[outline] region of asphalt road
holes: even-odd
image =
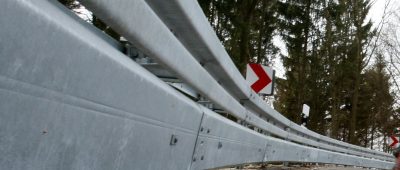
[[[316,166],[314,165],[305,167],[295,166],[286,167],[281,165],[270,165],[262,167],[258,166],[246,166],[242,168],[228,168],[218,169],[221,170],[366,170],[366,169],[355,167],[341,167],[329,165],[325,166]]]

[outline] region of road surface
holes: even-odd
[[[338,166],[328,165],[324,166],[322,165],[318,166],[314,165],[301,167],[299,166],[293,166],[287,167],[280,165],[268,165],[263,167],[251,165],[240,168],[223,168],[218,170],[365,170],[365,169],[357,167],[348,167]]]

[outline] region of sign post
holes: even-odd
[[[274,89],[274,77],[275,71],[270,67],[264,66],[260,64],[251,63],[247,65],[246,79],[249,83],[254,91],[259,94],[269,95],[273,95]]]

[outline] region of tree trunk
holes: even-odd
[[[355,36],[356,44],[356,48],[355,61],[354,59],[355,64],[355,68],[353,78],[355,79],[354,81],[352,101],[351,117],[350,122],[349,139],[350,143],[354,144],[358,144],[356,137],[356,133],[357,115],[358,110],[359,94],[360,85],[361,79],[362,57],[362,52],[361,48],[362,48],[361,38],[362,26],[361,27],[362,22],[359,15],[360,10],[357,2],[352,1],[354,5],[354,13],[356,29],[356,38]]]
[[[253,21],[253,17],[254,13],[253,13],[258,2],[257,0],[243,0],[241,4],[242,9],[241,7],[240,23],[240,31],[239,48],[240,52],[239,53],[240,60],[238,61],[240,62],[239,69],[244,76],[246,73],[246,65],[249,61],[250,57],[250,51],[249,46],[250,40],[249,35],[250,37],[250,31],[251,27],[250,26]]]

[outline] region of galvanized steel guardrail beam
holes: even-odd
[[[206,68],[223,86],[237,98],[243,100],[248,100],[251,108],[255,110],[258,110],[261,115],[267,115],[277,120],[284,125],[289,126],[292,131],[297,131],[314,138],[320,140],[346,148],[357,150],[379,155],[383,157],[391,157],[391,155],[364,148],[328,138],[324,138],[312,131],[302,128],[296,124],[289,125],[288,121],[288,120],[275,111],[269,108],[265,110],[265,104],[253,93],[248,93],[249,89],[249,85],[245,81],[230,59],[224,48],[213,31],[196,0],[181,1],[177,0],[168,1],[146,0],[158,15],[175,34],[177,37],[193,55],[201,63],[212,65],[212,66]]]
[[[203,95],[212,100],[229,112],[235,112],[240,119],[246,119],[245,110],[238,101],[231,97],[231,95],[221,86],[218,83],[192,56],[187,50],[176,38],[173,34],[163,23],[158,17],[144,1],[124,1],[114,2],[106,0],[84,1],[81,2],[91,9],[101,18],[109,24],[128,40],[135,44],[138,48],[148,55],[157,59],[162,64],[169,68],[185,82],[187,82],[196,89],[200,91]]]
[[[135,10],[124,11],[120,9],[118,5],[113,5],[106,1],[84,1],[88,7],[93,9],[96,13],[117,30],[129,40],[140,46],[144,43],[145,35],[156,35],[156,37],[170,37],[165,40],[158,38],[156,41],[167,43],[173,41],[183,40],[183,44],[187,46],[187,49],[183,49],[181,44],[178,44],[179,48],[169,48],[164,50],[174,49],[173,54],[166,52],[160,52],[160,54],[153,54],[152,56],[159,59],[160,62],[166,64],[168,68],[172,69],[182,78],[191,84],[204,95],[208,97],[215,102],[234,115],[242,119],[249,121],[255,114],[248,111],[246,117],[243,117],[243,110],[237,102],[225,102],[225,101],[218,96],[226,96],[226,92],[220,88],[215,92],[210,92],[208,87],[200,87],[198,83],[205,84],[204,82],[209,82],[213,88],[218,86],[216,81],[209,77],[201,76],[207,72],[201,66],[207,61],[213,61],[219,65],[208,71],[213,75],[220,75],[216,78],[221,83],[228,82],[229,87],[233,87],[230,92],[235,91],[235,87],[241,89],[246,88],[242,92],[247,91],[246,84],[242,77],[238,78],[241,74],[235,74],[232,61],[226,63],[226,52],[221,54],[224,56],[217,56],[209,52],[211,48],[209,42],[213,42],[216,38],[215,34],[210,34],[211,29],[202,13],[198,14],[201,10],[195,1],[179,1],[157,2],[149,1],[159,14],[160,18],[150,10],[147,18],[143,13],[136,19],[128,18],[124,16],[134,16],[139,11]],[[300,132],[304,135],[327,142],[327,144],[321,146],[328,149],[330,144],[337,144],[333,148],[341,147],[348,150],[348,153],[358,155],[364,155],[368,157],[388,160],[392,159],[388,154],[377,152],[352,145],[344,144],[329,138],[321,138],[321,135],[302,128],[297,125],[292,123],[281,115],[264,105],[255,94],[250,93],[247,98],[253,106],[257,106],[256,109],[264,111],[260,113],[268,115],[282,123],[285,127],[290,128],[290,132]],[[194,55],[201,60],[195,67],[191,66],[191,68],[195,68],[196,72],[179,71],[181,63],[187,63],[182,61],[178,64],[171,56],[181,56],[179,51],[183,51],[185,58],[191,58],[190,63],[195,59]],[[138,24],[150,28],[157,28],[157,30],[152,30],[130,29],[133,27],[126,27],[121,23],[128,24],[143,23],[137,20],[145,20],[146,23]],[[295,136],[291,135],[294,141],[318,147],[321,147],[314,142],[306,139],[302,140]],[[214,51],[221,51],[222,45],[213,46]],[[130,2],[123,2],[124,6],[137,5]],[[148,51],[154,46],[143,47],[143,50]],[[148,9],[146,2],[134,2],[141,4]],[[225,78],[224,82],[219,77],[236,77],[230,79]],[[220,67],[224,72],[218,72],[216,68]],[[194,30],[194,34],[189,34],[188,30]],[[168,29],[162,21],[172,28]],[[201,34],[202,30],[209,31],[209,32]],[[198,26],[206,24],[206,28]],[[264,127],[260,123],[256,127]],[[178,38],[174,37],[171,29]],[[232,109],[232,103],[234,104],[235,109]],[[358,151],[364,151],[364,154],[359,153]],[[204,55],[207,52],[212,55]],[[204,19],[200,22],[198,18]],[[153,19],[155,22],[148,22]],[[193,53],[188,53],[188,49]],[[226,72],[229,76],[224,76]],[[333,150],[342,150],[338,148]],[[210,38],[207,37],[214,36]]]
[[[0,169],[9,170],[19,170],[23,169],[40,170],[46,169],[53,170],[91,169],[96,170],[129,169],[151,170],[156,169],[190,169],[193,153],[203,114],[201,107],[169,86],[152,74],[128,58],[100,31],[88,28],[89,24],[82,21],[63,6],[54,1],[36,0],[5,0],[0,7],[0,74]]]
[[[0,166],[9,169],[149,169],[201,169],[242,163],[280,161],[330,163],[389,169],[393,164],[381,156],[374,159],[361,148],[353,150],[334,146],[292,133],[281,128],[297,128],[297,126],[286,119],[282,119],[284,127],[277,126],[258,117],[253,110],[242,106],[239,102],[241,98],[230,96],[229,85],[222,87],[215,78],[216,73],[209,74],[197,61],[192,51],[171,33],[169,29],[145,1],[123,1],[83,0],[85,4],[120,33],[149,55],[156,58],[191,85],[235,116],[288,141],[265,136],[224,118],[186,98],[121,53],[117,44],[79,19],[54,1],[14,0],[5,0],[0,7],[0,37],[0,111],[0,149],[3,154],[0,160]],[[233,75],[234,70],[229,63],[224,68],[230,77],[223,81],[243,81]],[[250,102],[265,109],[260,100],[250,92]],[[276,119],[283,116],[270,108],[269,115]],[[332,140],[316,134],[312,134],[308,136],[319,139]],[[311,132],[298,130],[305,135]],[[154,103],[155,107],[149,107],[149,103]],[[218,101],[220,94],[223,101]],[[228,59],[214,59],[224,61]]]
[[[118,22],[115,20],[119,20],[119,22],[124,23],[128,23],[134,21],[130,19],[129,18],[130,22],[122,15],[126,16],[130,16],[134,14],[136,12],[132,11],[119,11],[120,16],[116,13],[111,12],[114,10],[115,11],[119,9],[111,7],[109,6],[111,5],[106,2],[102,4],[108,6],[99,11],[99,12],[103,12],[109,10],[109,14],[111,15],[115,14],[114,18],[113,16],[113,21],[109,21],[111,25],[112,25],[117,29],[119,29],[123,33],[125,28],[126,29],[125,31],[129,31],[127,27],[119,27],[118,24],[114,25],[111,23],[114,22]],[[197,88],[197,89],[208,97],[215,102],[216,102],[224,108],[226,109],[235,115],[241,115],[241,116],[238,117],[243,119],[243,118],[241,114],[241,112],[236,111],[232,112],[232,110],[230,110],[231,104],[227,102],[222,104],[221,103],[222,99],[218,99],[219,93],[212,93],[210,94],[206,92],[209,92],[208,88],[203,86],[203,88]],[[347,145],[346,149],[353,150],[355,151],[349,151],[349,153],[357,153],[357,150],[359,150],[369,153],[367,152],[371,152],[373,153],[369,155],[367,154],[366,156],[383,159],[390,159],[388,154],[385,154],[373,151],[363,148],[355,146],[349,145],[347,143]],[[182,8],[171,8],[176,10],[173,12],[163,12],[161,16],[167,15],[168,16],[163,18],[167,18],[171,16],[167,14],[179,14],[178,9],[186,9],[186,10],[190,9],[191,12],[187,12],[187,14],[193,14],[193,9],[195,9],[193,5],[187,8],[183,8],[191,1],[178,1],[180,2],[175,1],[175,3],[182,3],[185,5],[179,4]],[[200,77],[194,77],[192,76],[196,74],[188,73],[178,72],[180,71],[177,72],[178,75],[190,77],[193,80],[188,80],[190,83],[194,82],[194,79],[198,79]],[[180,35],[180,33],[185,32],[184,29],[182,29],[176,28],[176,25],[180,25],[178,24],[173,23],[169,25],[174,25],[175,27],[172,28],[173,32],[175,30],[176,34]],[[303,129],[298,127],[298,125],[292,123],[288,124],[285,125],[294,130],[291,131],[297,131]],[[168,23],[168,21],[173,21],[173,20],[182,22],[183,24],[179,24],[181,25],[191,25],[184,22],[186,20],[171,17],[172,19],[164,21],[164,22]],[[276,113],[273,118],[276,118],[282,122],[287,122],[289,121],[278,113]],[[260,99],[254,95],[249,99],[257,100],[256,105],[260,106]],[[164,57],[165,58],[160,58],[158,59],[162,62],[167,62],[171,60],[170,58]],[[164,3],[164,5],[161,1],[158,6],[163,6],[163,8],[167,8],[168,5]],[[201,82],[213,82],[212,85],[214,82],[208,78],[206,79],[202,79],[203,81]],[[254,114],[249,114],[251,115],[247,115],[245,120],[252,119],[250,118],[254,116]],[[307,132],[303,132],[305,135],[314,134],[313,132],[306,130]],[[102,3],[97,1],[97,2],[94,3],[100,6],[97,7],[101,8]],[[189,37],[188,35],[184,35],[179,37],[181,38],[179,39],[184,39],[185,37]],[[245,84],[243,79],[243,81],[242,82],[238,82],[235,84]],[[135,41],[135,37],[131,37],[131,41]],[[168,68],[174,69],[178,69],[174,66]],[[122,35],[129,37],[129,33],[125,34]],[[196,18],[191,18],[189,18],[194,20],[192,21],[197,21]],[[158,20],[156,19],[153,14],[152,18],[155,20]],[[168,4],[174,4],[174,2],[168,2]],[[263,106],[258,108],[265,108],[265,103]],[[327,141],[331,143],[332,139],[331,139]],[[171,31],[168,29],[164,28],[164,30]],[[384,154],[382,155],[374,155],[378,153],[379,154]],[[231,65],[227,65],[233,67],[234,67],[233,64]],[[339,142],[333,141],[333,143],[337,143]],[[154,56],[155,58],[160,57],[158,56]],[[273,113],[275,112],[270,112],[266,114]],[[186,15],[179,15],[182,16],[188,16]],[[149,18],[146,18],[147,22]],[[191,55],[187,55],[188,58]],[[91,6],[90,2],[88,5]],[[198,48],[201,49],[205,49],[203,48]],[[206,25],[208,24],[204,24],[202,25]],[[305,144],[309,144],[311,143],[307,143]],[[198,5],[197,8],[199,9]],[[96,8],[95,6],[94,11]],[[319,137],[320,135],[316,136]],[[169,34],[172,35],[172,33]],[[236,107],[239,108],[239,106]],[[157,3],[152,3],[155,4]],[[205,21],[207,20],[202,20]],[[145,25],[148,26],[150,25]],[[197,27],[192,27],[195,28]],[[132,29],[131,32],[133,31]],[[184,63],[186,62],[181,62]],[[193,85],[196,86],[198,85]]]

